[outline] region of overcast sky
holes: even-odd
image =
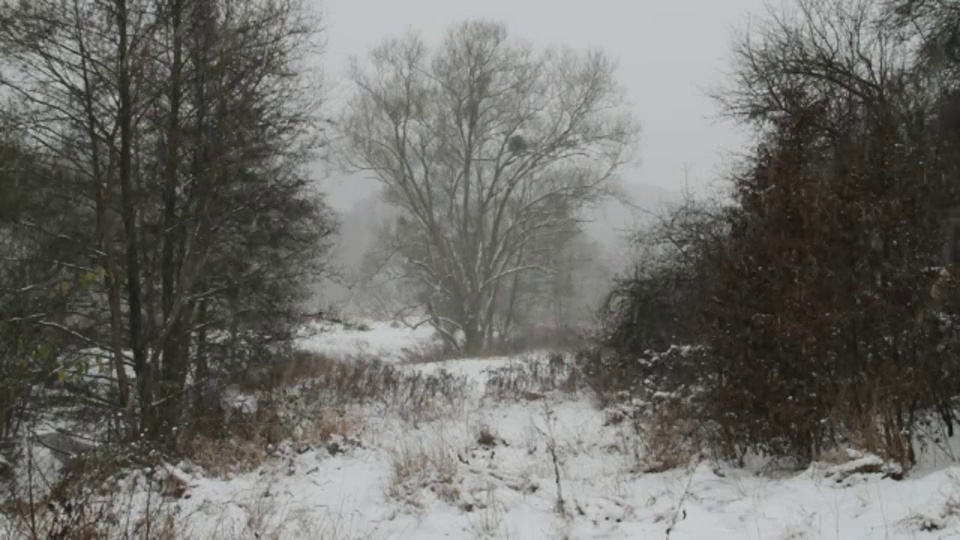
[[[512,34],[539,46],[562,44],[578,48],[598,47],[619,62],[619,74],[644,130],[638,167],[623,172],[625,182],[642,194],[642,185],[678,190],[683,188],[686,167],[691,188],[698,189],[715,180],[731,150],[737,150],[744,140],[733,126],[717,119],[714,104],[703,94],[706,87],[719,81],[728,64],[731,31],[746,24],[748,15],[763,13],[763,0],[315,0],[325,16],[327,47],[324,68],[334,80],[342,79],[350,55],[362,56],[387,36],[398,36],[411,28],[420,32],[431,43],[437,43],[448,25],[467,19],[480,18],[506,22]],[[344,210],[371,192],[370,183],[332,180],[327,187],[332,205]]]

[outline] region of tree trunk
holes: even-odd
[[[481,353],[484,347],[484,333],[475,320],[464,325],[463,329],[465,340],[463,350],[464,353],[469,356],[473,356]]]
[[[133,110],[130,43],[126,0],[116,0],[116,22],[119,36],[118,51],[118,86],[120,147],[119,152],[119,174],[121,197],[121,215],[126,239],[126,269],[128,302],[129,346],[132,351],[139,384],[141,412],[141,430],[149,434],[154,430],[155,424],[153,401],[152,366],[148,366],[142,333],[142,300],[139,237],[137,226],[137,203],[133,192],[134,188],[132,164],[133,140]]]
[[[520,273],[515,273],[512,278],[512,284],[510,288],[509,301],[508,300],[507,310],[502,327],[502,332],[500,336],[500,342],[505,343],[508,338],[513,325],[517,299],[520,288]],[[522,265],[524,252],[521,248],[518,258],[517,266]]]
[[[112,148],[108,146],[108,162],[104,171],[99,149],[100,139],[97,134],[97,120],[95,115],[93,102],[94,96],[87,64],[88,54],[82,32],[78,31],[81,66],[84,94],[84,110],[87,133],[91,147],[91,159],[96,218],[95,235],[102,253],[102,264],[104,285],[108,293],[108,302],[110,314],[110,346],[117,380],[118,404],[123,413],[125,428],[124,438],[132,438],[136,430],[136,422],[133,416],[133,403],[122,350],[122,337],[121,286],[114,256],[112,229],[108,215],[114,189],[114,162]],[[107,141],[111,146],[113,141]],[[77,24],[81,23],[78,17]]]
[[[177,192],[179,185],[178,165],[179,161],[182,58],[182,0],[171,2],[170,24],[173,34],[172,52],[173,56],[168,95],[170,105],[166,141],[163,224],[161,241],[163,245],[161,259],[162,316],[163,326],[170,326],[171,330],[163,344],[161,371],[162,382],[160,388],[163,395],[158,397],[163,403],[160,413],[160,432],[166,433],[178,424],[182,406],[181,398],[186,371],[186,355],[190,348],[183,335],[185,326],[174,309],[176,296],[187,292],[177,290],[178,263],[175,254],[183,239],[183,228],[177,218]]]

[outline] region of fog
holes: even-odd
[[[874,538],[960,537],[960,0],[892,0],[0,0],[0,402],[0,531],[9,539],[174,538],[417,538]]]
[[[591,210],[586,232],[605,247],[608,265],[615,273],[628,264],[624,249],[625,237],[651,219],[651,214],[680,199],[684,192],[696,194],[713,193],[737,148],[742,148],[746,137],[730,122],[721,119],[707,91],[723,78],[733,32],[748,22],[748,14],[762,12],[761,0],[641,2],[632,3],[610,0],[591,2],[532,0],[516,1],[496,0],[480,3],[459,0],[443,1],[331,0],[316,4],[326,23],[323,67],[330,92],[330,103],[333,113],[351,90],[344,77],[351,57],[361,59],[386,38],[416,32],[434,46],[449,26],[467,19],[484,19],[505,22],[513,37],[527,41],[535,47],[568,46],[577,49],[600,49],[618,63],[617,74],[643,130],[633,162],[618,174],[630,204],[611,201]],[[378,182],[362,175],[350,175],[320,166],[328,202],[343,218],[338,254],[342,274],[352,274],[387,210],[377,199]],[[323,301],[341,305],[348,296],[339,285],[328,281],[320,290]]]
[[[718,119],[716,107],[704,91],[721,80],[728,63],[732,32],[749,22],[749,14],[763,13],[763,0],[733,0],[727,1],[677,0],[669,2],[602,0],[592,2],[536,0],[491,0],[486,2],[413,0],[396,3],[388,0],[326,0],[321,3],[328,29],[324,65],[335,87],[334,98],[342,96],[346,86],[339,82],[351,56],[362,56],[386,37],[400,35],[412,29],[435,43],[450,24],[469,19],[490,19],[507,23],[512,34],[537,46],[564,45],[578,49],[599,48],[619,62],[618,75],[643,126],[643,139],[635,167],[623,171],[625,186],[641,199],[647,186],[676,191],[688,186],[695,190],[705,190],[722,170],[730,151],[741,147],[745,137],[729,122]],[[330,181],[330,202],[339,209],[349,209],[353,203],[367,196],[373,183],[337,178]]]

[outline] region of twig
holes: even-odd
[[[670,523],[666,530],[666,538],[669,539],[671,533],[678,522],[679,521],[686,518],[686,511],[682,509],[684,503],[686,499],[690,494],[693,477],[696,470],[692,470],[689,475],[683,492],[678,502],[671,518]]]
[[[548,452],[550,453],[555,475],[555,481],[557,488],[557,495],[556,510],[559,514],[567,516],[565,500],[563,496],[559,460],[556,448],[556,439],[553,432],[552,426],[553,412],[545,403],[544,407],[549,433],[543,431],[536,427],[537,431],[546,438]]]

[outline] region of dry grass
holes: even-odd
[[[217,426],[214,433],[195,431],[184,435],[179,450],[210,473],[220,476],[254,470],[277,453],[278,447],[288,443],[297,446],[327,444],[334,440],[353,441],[362,428],[362,416],[348,412],[363,406],[376,405],[380,411],[391,411],[414,423],[441,417],[457,410],[466,394],[467,381],[444,372],[434,375],[403,371],[382,362],[363,360],[337,361],[318,354],[299,353],[287,363],[275,365],[269,373],[260,378],[259,390],[247,389],[257,400],[256,412],[246,414],[233,411],[228,415],[222,412],[198,425]]]
[[[690,422],[673,416],[669,414],[658,414],[653,418],[638,425],[638,436],[642,449],[639,455],[638,466],[645,472],[652,473],[670,470],[687,466],[695,457],[697,453],[693,443],[693,430]]]
[[[425,491],[431,492],[439,499],[451,504],[456,504],[460,497],[460,490],[457,478],[459,463],[457,457],[439,441],[432,442],[407,442],[398,446],[392,453],[390,457],[391,474],[387,488],[387,494],[392,498],[418,509],[424,508],[421,498]]]
[[[360,431],[362,424],[360,418],[350,416],[342,411],[327,409],[323,409],[312,424],[313,430],[307,434],[310,440],[322,443],[327,443],[335,439],[348,440]]]
[[[632,455],[637,470],[648,473],[655,473],[687,467],[707,444],[699,439],[698,425],[690,411],[668,400],[653,406],[640,407],[636,406],[624,406],[604,410],[604,425],[616,427],[619,433],[619,450]]]
[[[490,429],[489,426],[484,425],[479,428],[477,439],[477,444],[485,448],[489,448],[497,445],[500,440]]]
[[[583,379],[580,369],[567,357],[557,352],[542,358],[531,358],[522,362],[515,362],[507,366],[489,371],[487,376],[486,393],[490,397],[500,400],[536,401],[544,398],[545,393],[559,391],[566,393],[573,393],[583,389]]]
[[[457,403],[465,393],[467,384],[464,379],[455,377],[445,372],[434,375],[425,375],[419,372],[408,372],[382,362],[360,359],[345,361],[333,360],[318,354],[300,353],[293,362],[293,367],[275,369],[284,374],[273,379],[272,388],[288,389],[295,387],[310,400],[322,400],[326,404],[333,406],[373,404],[383,405],[402,413],[414,413],[434,405],[448,405]]]
[[[239,517],[235,514],[224,512],[216,523],[201,536],[193,532],[189,537],[196,537],[205,540],[280,540],[290,517],[287,509],[279,504],[275,498],[270,496],[270,487],[258,486],[242,498],[232,501],[231,507],[240,509]]]
[[[193,433],[181,440],[179,449],[182,454],[214,476],[224,477],[230,474],[245,473],[256,469],[269,458],[269,450],[277,443],[287,438],[291,432],[283,423],[275,401],[268,401],[259,404],[255,413],[248,415],[234,414],[228,417],[220,417],[218,433]]]
[[[258,409],[257,413],[246,418],[238,419],[228,426],[226,432],[219,436],[196,435],[186,440],[181,448],[182,453],[208,473],[218,477],[226,477],[233,474],[241,474],[255,470],[267,461],[277,456],[283,447],[299,448],[325,446],[333,441],[350,442],[362,428],[362,419],[358,416],[351,416],[343,410],[320,408],[312,412],[308,419],[295,422],[285,418],[277,408],[279,404],[269,402]]]
[[[586,346],[590,340],[585,331],[576,328],[564,327],[538,326],[526,330],[509,339],[493,343],[479,353],[469,356],[469,358],[481,358],[512,357],[536,351],[550,351],[563,354],[573,354]],[[416,364],[441,362],[466,358],[464,354],[440,344],[405,351],[407,355],[407,363]]]
[[[900,465],[903,471],[909,470],[916,462],[913,445],[908,430],[903,424],[898,413],[892,404],[878,400],[874,400],[865,412],[842,424],[846,427],[845,431],[850,444],[854,447],[881,457],[886,461],[893,461]]]
[[[240,509],[240,515],[232,519],[223,519],[202,536],[195,533],[181,538],[197,538],[201,540],[281,540],[287,538],[308,538],[312,540],[350,540],[364,538],[353,533],[349,524],[339,515],[310,506],[290,506],[278,504],[269,486],[258,486],[263,489],[257,489],[242,499],[234,501],[235,507]]]
[[[506,508],[497,496],[493,488],[485,490],[484,498],[474,508],[469,520],[472,536],[479,539],[494,538],[509,538],[509,532],[506,527],[505,520]]]
[[[185,455],[209,474],[222,478],[234,474],[248,472],[254,470],[266,461],[268,457],[264,444],[260,441],[232,437],[218,438],[198,436],[187,443],[182,449]]]
[[[10,494],[4,508],[5,526],[0,534],[12,540],[92,540],[106,538],[129,540],[171,540],[182,537],[178,530],[175,508],[169,504],[172,499],[182,494],[175,482],[137,475],[123,483],[116,474],[118,459],[116,455],[103,455],[89,459],[53,484],[46,495],[36,497],[33,489],[21,489]],[[135,498],[135,494],[147,500]]]
[[[950,474],[950,487],[943,487],[951,492],[943,502],[939,511],[933,514],[914,512],[898,522],[897,526],[902,530],[909,532],[917,531],[928,532],[938,531],[947,529],[952,520],[960,519],[960,477]]]
[[[574,357],[573,363],[578,370],[581,380],[581,385],[590,389],[599,407],[603,408],[630,401],[636,389],[637,376],[633,366],[621,360],[616,354],[603,347],[589,347],[577,351]]]

